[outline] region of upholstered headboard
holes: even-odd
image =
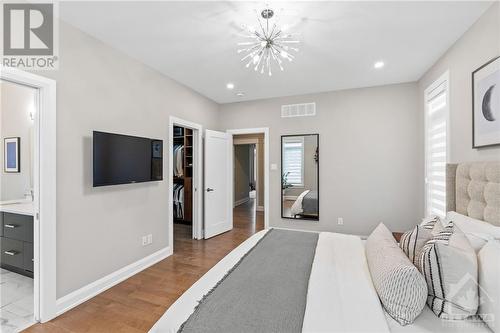
[[[448,164],[446,169],[447,189],[447,211],[455,211],[459,213],[470,217],[488,222],[495,225],[500,226],[500,161],[498,162],[480,162],[457,164]]]

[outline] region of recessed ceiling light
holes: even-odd
[[[246,94],[243,92],[239,92],[235,94],[237,95],[235,96],[242,97]]]
[[[382,61],[378,61],[374,63],[374,68],[376,69],[380,69],[384,67],[385,65],[386,64]]]
[[[232,83],[227,83],[226,86],[226,88],[230,90],[234,89],[234,84]]]

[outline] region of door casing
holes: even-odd
[[[173,232],[173,160],[173,130],[174,126],[179,126],[191,129],[193,130],[193,205],[193,222],[192,235],[193,239],[203,239],[203,203],[201,195],[203,189],[202,174],[202,168],[203,154],[202,156],[203,146],[202,139],[203,129],[202,125],[196,123],[172,116],[169,117],[168,155],[168,181],[169,191],[168,202],[169,212],[168,223],[169,245],[174,251]]]
[[[266,127],[262,128],[254,128],[234,129],[230,129],[225,132],[229,133],[233,135],[256,134],[264,133],[264,228],[267,229],[269,228],[269,167],[269,128]],[[233,168],[234,162],[234,154],[230,154],[230,162],[231,168],[228,176],[231,186],[231,192],[234,188]]]

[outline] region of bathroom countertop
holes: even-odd
[[[0,204],[0,212],[3,212],[17,214],[23,215],[34,216],[34,206],[33,202],[20,202],[18,203],[17,203]]]

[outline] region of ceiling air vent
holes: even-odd
[[[316,104],[314,103],[306,103],[302,104],[282,105],[281,110],[281,117],[283,118],[296,117],[315,116],[316,114]]]

